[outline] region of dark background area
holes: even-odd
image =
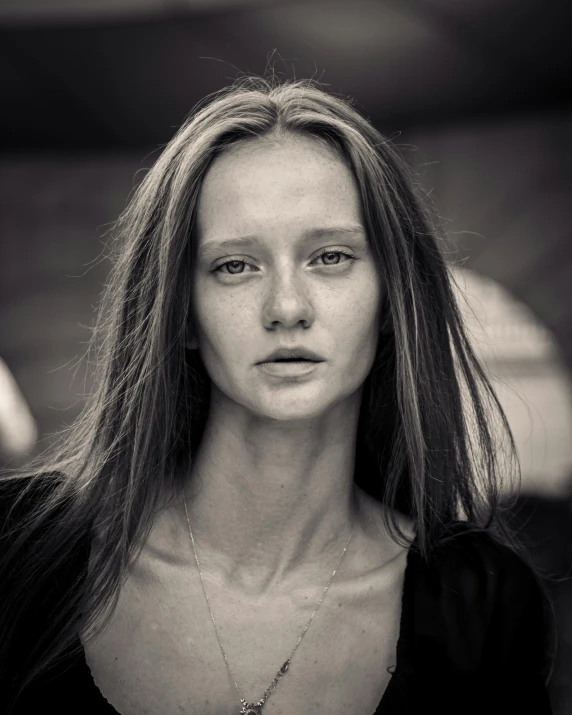
[[[432,0],[263,2],[115,2],[115,11],[100,9],[109,3],[59,3],[70,11],[49,15],[49,2],[29,3],[39,10],[24,12],[26,0],[13,4],[21,10],[6,14],[0,37],[3,57],[2,92],[5,101],[0,146],[3,151],[58,151],[140,149],[166,142],[197,100],[223,85],[239,71],[262,73],[270,60],[285,59],[276,69],[303,77],[313,76],[330,84],[334,90],[356,95],[366,114],[387,133],[493,117],[510,121],[515,114],[557,112],[569,109],[572,74],[569,51],[570,13],[568,2],[497,0]]]
[[[109,228],[126,204],[130,192],[198,100],[244,73],[272,71],[290,77],[315,77],[340,95],[355,97],[356,105],[383,133],[393,138],[435,200],[459,259],[470,269],[499,283],[551,332],[563,370],[572,369],[572,246],[570,205],[572,200],[572,110],[571,3],[536,0],[386,0],[370,1],[190,0],[173,3],[159,0],[0,0],[0,347],[0,353],[17,382],[37,424],[40,444],[78,414],[90,385],[88,368],[81,360],[109,264],[103,257]],[[556,715],[572,713],[572,588],[568,574],[572,566],[572,489],[550,497],[525,489],[513,512],[540,565],[563,580],[548,583],[555,597],[561,644],[550,692]]]

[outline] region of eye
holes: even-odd
[[[355,256],[345,251],[339,250],[331,250],[325,249],[315,258],[313,262],[325,256],[329,257],[334,256],[345,256],[351,261],[357,260]],[[322,263],[323,266],[340,265],[339,258],[338,261],[334,263]],[[345,260],[341,263],[348,263]]]
[[[232,259],[221,264],[214,269],[213,268],[213,272],[220,272],[226,275],[239,275],[243,273],[243,270],[238,270],[234,271],[235,268],[240,267],[240,265],[253,265],[248,262],[242,259]],[[229,272],[223,271],[221,269],[227,266],[229,267]]]
[[[232,259],[221,264],[213,269],[212,273],[219,272],[225,275],[240,275],[244,273],[244,266],[247,265],[251,266],[254,270],[258,270],[255,266],[244,259]],[[339,256],[344,256],[351,261],[357,260],[357,258],[348,252],[341,250],[330,250],[326,249],[313,259],[312,263],[325,256],[330,260],[330,257],[337,256],[338,260],[332,263],[326,262],[321,264],[323,267],[340,265],[349,262],[345,260],[340,263]],[[221,270],[225,267],[228,267],[226,271]]]

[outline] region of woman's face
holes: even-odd
[[[364,228],[359,195],[353,174],[331,150],[311,138],[288,137],[280,140],[253,140],[232,148],[215,159],[204,178],[197,209],[198,256],[192,285],[199,352],[219,398],[237,404],[258,415],[280,420],[312,418],[343,402],[359,390],[370,371],[376,353],[382,291]],[[303,347],[323,358],[307,374],[271,375],[260,363],[280,347]]]

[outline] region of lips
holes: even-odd
[[[288,348],[283,347],[276,350],[258,363],[275,362],[299,361],[316,362],[321,362],[325,359],[313,351],[301,346]]]
[[[323,361],[301,360],[281,360],[277,361],[270,361],[259,364],[259,369],[274,379],[285,380],[293,380],[297,381],[307,378],[318,370]]]
[[[279,362],[277,363],[283,362],[287,362],[285,363],[292,362],[317,362],[304,358],[294,358],[288,359],[282,358],[284,359],[278,359],[270,362]]]

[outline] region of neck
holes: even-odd
[[[357,532],[362,526],[359,496],[354,485],[355,441],[359,411],[358,399],[349,409],[347,402],[327,416],[314,422],[281,422],[241,417],[227,404],[221,409],[212,406],[199,449],[185,489],[189,518],[201,568],[228,589],[260,595],[273,590],[277,585],[313,572],[322,562],[333,563],[341,553],[355,525]]]

